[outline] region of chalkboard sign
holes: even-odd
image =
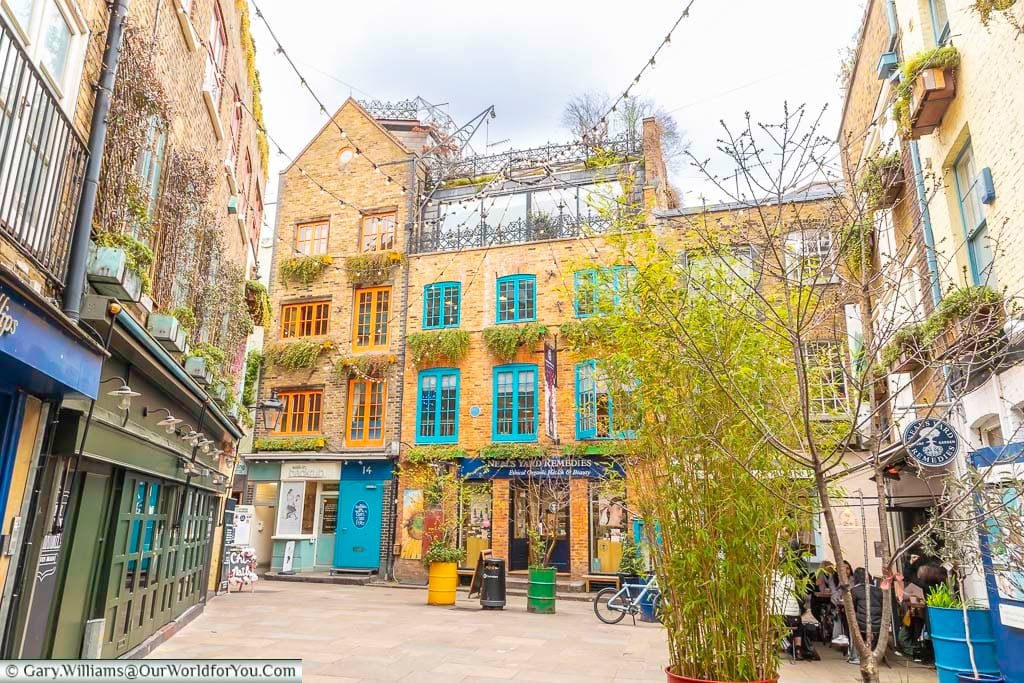
[[[235,531],[234,518],[237,501],[229,498],[225,502],[224,515],[223,520],[224,532],[223,536],[225,545],[230,546],[235,545]]]
[[[250,585],[254,591],[254,584],[257,578],[255,572],[255,551],[250,547],[235,546],[226,549],[225,553],[226,575],[229,585],[237,586],[239,591],[246,585]]]
[[[476,594],[480,593],[482,585],[483,567],[484,559],[492,554],[491,549],[485,549],[480,552],[471,580],[468,595],[467,597],[472,598]]]
[[[323,498],[321,521],[321,533],[326,534],[332,534],[336,532],[338,503],[337,498]]]

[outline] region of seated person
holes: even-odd
[[[796,584],[792,576],[776,573],[772,589],[772,599],[773,613],[783,616],[786,626],[791,630],[792,634],[795,658],[799,660],[806,659],[817,661],[820,657],[813,648],[809,631],[814,628],[801,622],[801,607],[796,594]]]

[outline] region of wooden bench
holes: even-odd
[[[621,588],[620,576],[616,575],[596,575],[588,574],[583,577],[585,584],[585,588],[586,592],[591,592],[591,583],[613,585],[616,589]]]

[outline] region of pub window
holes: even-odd
[[[327,253],[329,226],[327,221],[300,224],[296,229],[296,243],[295,248],[298,253],[304,255],[322,255]]]
[[[495,367],[494,372],[494,402],[492,438],[497,441],[535,441],[537,437],[537,365],[517,364]]]
[[[461,293],[461,285],[457,282],[430,283],[424,287],[424,300],[423,329],[438,329],[458,327],[460,323]]]
[[[282,338],[289,338],[326,335],[328,330],[329,314],[330,303],[326,301],[283,305],[282,310],[282,327],[281,334]]]
[[[318,390],[278,392],[277,396],[281,400],[283,408],[277,432],[281,434],[316,434],[321,432],[321,418],[323,390]]]
[[[364,252],[389,250],[394,248],[395,240],[396,214],[392,212],[383,214],[362,217],[360,250]]]
[[[390,296],[391,291],[390,287],[378,287],[374,288],[357,289],[355,293],[355,312],[353,338],[353,348],[358,351],[386,349],[388,344],[388,331]]]
[[[372,379],[351,379],[349,383],[348,398],[347,430],[346,434],[348,446],[383,446],[383,426],[386,386],[384,381]]]

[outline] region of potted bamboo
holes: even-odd
[[[554,614],[556,610],[556,568],[549,565],[550,559],[550,554],[554,544],[549,542],[542,533],[534,530],[529,530],[529,548],[530,560],[527,610],[532,613],[549,614]]]
[[[933,644],[939,683],[1001,683],[1003,679],[999,672],[992,618],[989,610],[976,607],[959,597],[948,582],[932,587],[926,598],[929,632]]]

